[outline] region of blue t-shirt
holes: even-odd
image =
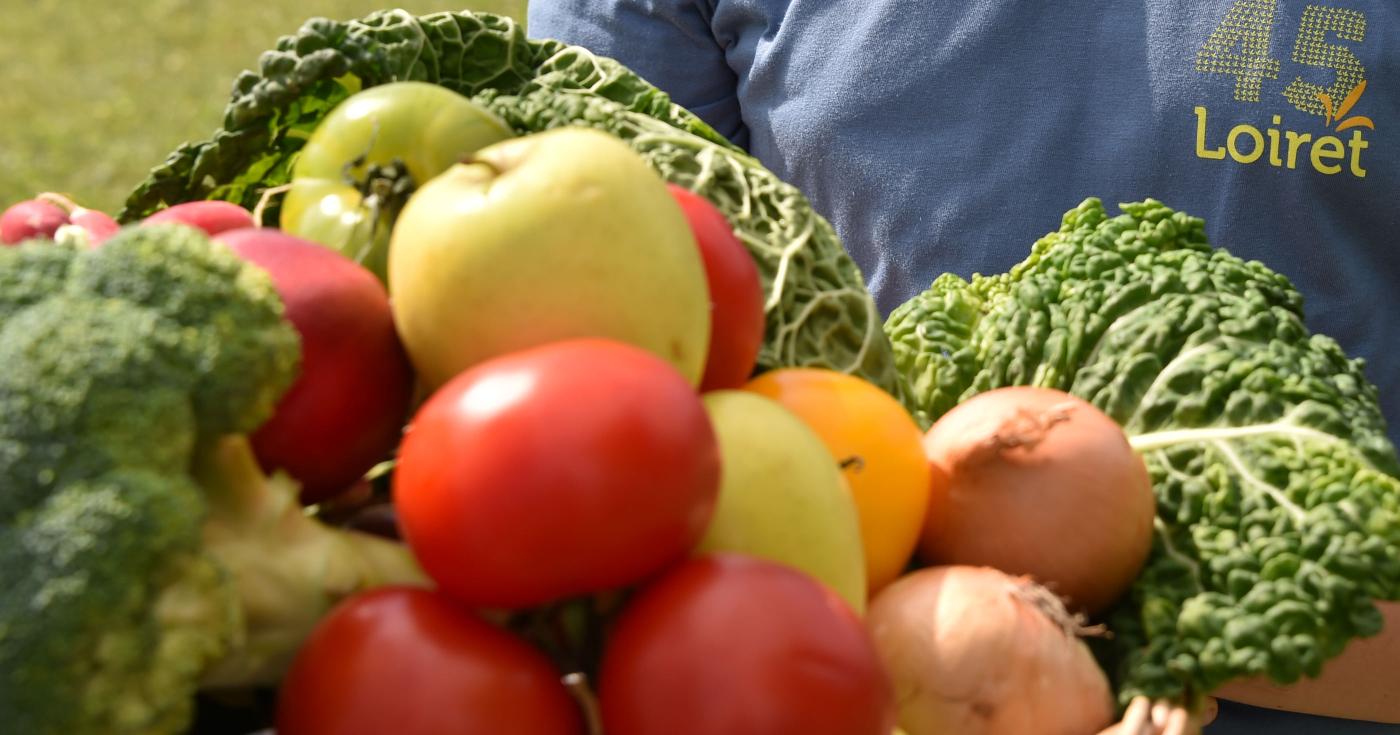
[[[625,63],[802,190],[835,227],[885,313],[922,290],[940,273],[1001,273],[1027,256],[1032,241],[1058,227],[1061,215],[1090,195],[1110,204],[1152,197],[1204,219],[1213,243],[1290,276],[1304,296],[1308,325],[1368,362],[1367,375],[1379,387],[1393,442],[1400,435],[1400,0],[1158,0],[1135,2],[964,0],[532,0],[528,16],[530,35],[576,43]],[[1227,705],[1207,735],[1242,733],[1400,733],[1400,727],[1309,718]]]
[[[1368,362],[1367,375],[1379,387],[1392,441],[1400,442],[1400,0],[1337,0],[1324,6],[1300,0],[1156,0],[1145,2],[958,0],[954,3],[881,0],[540,0],[529,4],[530,35],[564,40],[621,60],[800,188],[835,227],[885,313],[928,286],[939,273],[1001,273],[1027,256],[1032,241],[1058,227],[1061,215],[1090,195],[1111,204],[1151,197],[1205,219],[1212,242],[1288,275],[1303,293],[1309,325]],[[1331,116],[1318,92],[1332,100]]]

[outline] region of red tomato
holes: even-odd
[[[772,733],[800,733],[804,735],[888,735],[896,724],[892,688],[863,624],[840,598],[821,584],[789,567],[741,555],[716,555],[694,559],[674,569],[637,595],[620,617],[602,662],[600,692],[604,729],[609,735],[765,735]]]
[[[321,621],[298,653],[281,686],[276,726],[277,735],[502,735],[575,735],[583,732],[579,712],[548,659],[522,641],[480,619],[438,593],[426,589],[382,588],[348,599]]]
[[[704,197],[670,183],[669,189],[687,217],[700,250],[706,273],[712,306],[710,347],[700,391],[740,388],[752,373],[764,338],[765,321],[763,284],[752,256],[736,236],[725,216]]]
[[[686,554],[703,534],[718,496],[719,450],[708,416],[695,390],[675,368],[644,349],[604,339],[578,339],[547,344],[484,362],[457,376],[432,396],[412,421],[400,450],[392,489],[404,536],[426,571],[444,591],[467,604],[498,608],[520,608],[636,583]]]

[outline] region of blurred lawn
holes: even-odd
[[[107,0],[101,4],[71,0],[3,0],[4,43],[0,43],[0,161],[0,208],[44,190],[67,193],[86,206],[115,212],[131,188],[180,143],[207,139],[218,125],[233,81],[240,71],[256,67],[259,53],[274,46],[278,37],[292,33],[309,17],[356,18],[382,8],[401,7],[415,13],[468,8],[523,17],[524,0],[379,0],[303,0],[281,2],[217,0]]]

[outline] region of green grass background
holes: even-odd
[[[255,68],[259,55],[311,17],[356,18],[382,8],[401,7],[414,13],[468,9],[507,14],[522,19],[525,0],[402,0],[168,0],[106,0],[102,3],[73,0],[0,0],[0,203],[0,208],[43,191],[65,192],[85,206],[115,212],[131,188],[182,142],[205,140],[218,127],[233,81],[241,70]]]

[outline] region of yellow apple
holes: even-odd
[[[466,368],[494,356],[556,340],[577,337],[611,338],[647,349],[673,364],[693,384],[698,384],[705,362],[709,336],[709,297],[702,260],[687,220],[660,177],[623,142],[603,132],[580,128],[563,128],[492,144],[424,185],[409,199],[394,228],[389,250],[389,286],[397,325],[411,359],[427,386],[438,386]]]
[[[697,550],[701,552],[724,551],[749,554],[790,565],[827,584],[861,614],[865,609],[866,579],[857,508],[835,458],[811,429],[777,401],[749,392],[733,390],[708,392],[703,399],[719,442],[721,465],[721,490],[715,514]]]

